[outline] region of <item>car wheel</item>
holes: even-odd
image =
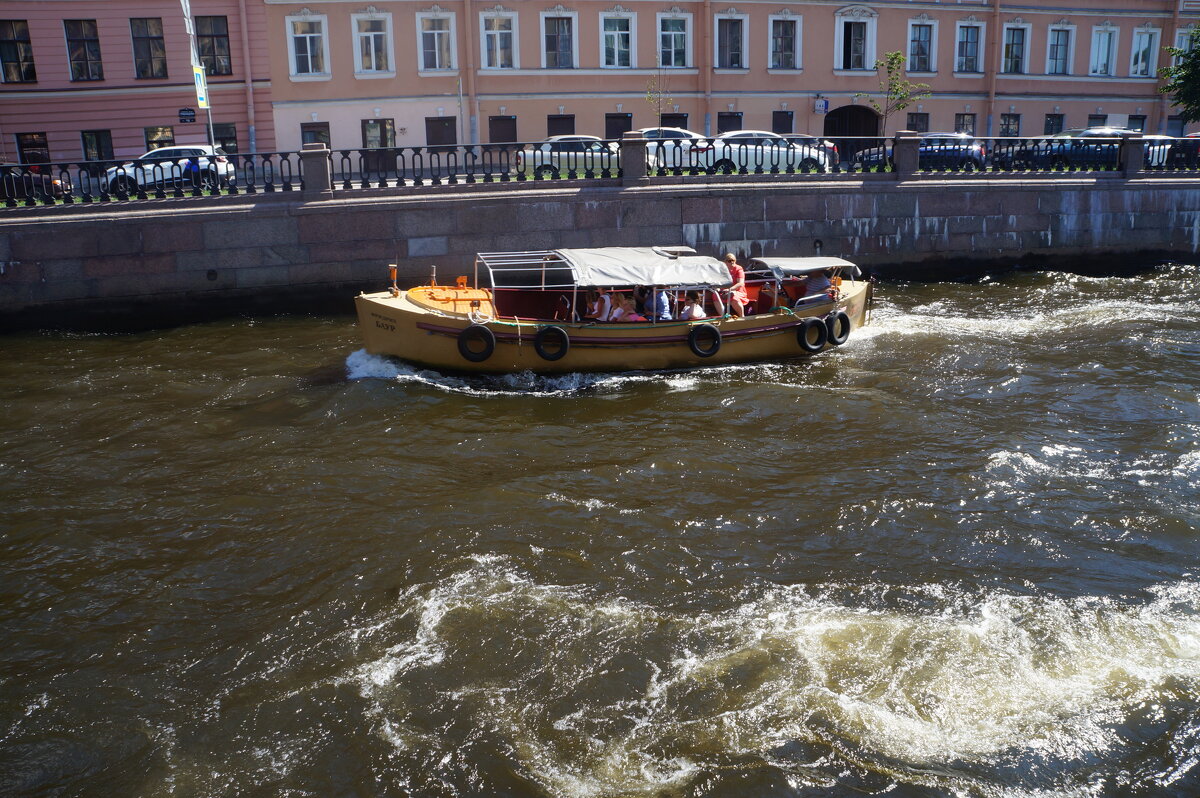
[[[202,175],[200,184],[202,189],[210,191],[216,190],[220,183],[219,178],[215,171],[207,170]]]
[[[558,170],[551,166],[547,165],[539,166],[535,171],[535,177],[539,179],[556,179],[559,175]]]
[[[731,174],[737,171],[737,168],[731,160],[724,159],[715,163],[713,167],[713,172],[719,174]]]
[[[1051,169],[1056,169],[1060,170],[1065,169],[1069,166],[1069,163],[1065,156],[1058,155],[1051,158],[1050,165]]]
[[[132,196],[137,194],[139,189],[137,182],[133,178],[127,177],[116,177],[110,185],[110,193],[122,193]]]
[[[808,172],[817,172],[822,171],[820,164],[816,159],[810,158],[805,158],[800,162],[799,167],[801,171]]]

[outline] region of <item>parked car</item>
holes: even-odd
[[[605,169],[614,177],[620,167],[620,148],[616,142],[603,140],[595,136],[571,134],[552,136],[537,144],[528,145],[516,154],[514,161],[514,172],[545,179],[564,177],[573,174],[578,177],[583,177],[590,173],[598,178]]]
[[[206,145],[183,145],[158,148],[139,156],[136,160],[108,168],[100,180],[100,191],[111,193],[136,193],[140,188],[161,186],[198,185],[207,188],[227,185],[235,181],[236,170],[223,148]]]
[[[743,170],[755,172],[786,171],[802,170],[824,172],[829,170],[830,158],[823,146],[794,143],[773,132],[757,130],[740,130],[721,134],[712,140],[712,149],[696,153],[698,162],[712,172],[727,173]]]
[[[660,167],[672,169],[677,168],[687,169],[698,168],[706,168],[703,163],[705,159],[704,153],[711,149],[712,143],[702,135],[686,129],[670,127],[648,127],[634,131],[653,143],[647,145],[648,158],[652,156]]]
[[[35,199],[37,200],[61,198],[65,192],[70,190],[71,184],[65,173],[56,176],[54,167],[49,164],[27,164],[5,163],[0,165],[0,201]]]
[[[828,155],[830,164],[837,164],[840,160],[840,156],[839,149],[836,143],[827,139],[823,139],[807,134],[793,133],[791,134],[782,134],[783,138],[795,144],[822,147]]]
[[[1161,166],[1167,163],[1172,139],[1164,136],[1145,135],[1140,131],[1109,126],[1067,130],[1049,137],[999,145],[995,153],[996,166],[1008,169],[1117,169],[1121,162],[1120,154],[1123,138],[1130,135],[1144,137],[1145,165],[1150,166]]]
[[[982,170],[986,164],[987,152],[983,143],[967,133],[936,132],[921,135],[918,142],[918,169],[959,169]],[[854,168],[865,171],[893,165],[893,149],[891,143],[880,146],[867,148],[855,154],[853,164]]]

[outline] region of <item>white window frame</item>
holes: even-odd
[[[298,14],[285,16],[285,34],[287,42],[290,80],[296,82],[330,80],[332,76],[329,47],[328,20],[327,16],[323,14]],[[299,73],[295,72],[296,64],[296,56],[295,37],[292,24],[296,22],[319,22],[321,26],[321,48],[324,71],[320,72],[311,72]]]
[[[727,12],[713,14],[713,45],[712,62],[714,71],[729,74],[741,74],[747,72],[749,68],[749,32],[750,20],[748,14]],[[742,67],[718,67],[720,51],[719,20],[741,20],[741,51]]]
[[[937,60],[939,27],[937,20],[929,18],[917,18],[908,20],[906,39],[907,51],[906,71],[917,75],[936,74],[938,70]],[[918,25],[926,25],[931,28],[930,37],[929,69],[919,71],[911,68],[911,45],[913,37],[913,28]]]
[[[1116,73],[1116,55],[1119,44],[1120,30],[1117,26],[1106,24],[1092,27],[1091,47],[1090,51],[1088,72],[1089,76],[1096,76],[1113,77]],[[1102,32],[1111,34],[1107,58],[1109,70],[1105,72],[1096,71],[1097,37]]]
[[[1023,22],[1007,22],[1002,25],[1000,44],[1001,49],[1000,70],[999,75],[1029,76],[1030,53],[1032,41],[1032,24]],[[1021,68],[1019,72],[1009,72],[1004,70],[1007,56],[1006,55],[1009,31],[1021,29],[1024,33],[1023,48],[1021,62]]]
[[[1149,26],[1143,26],[1134,30],[1131,39],[1131,49],[1129,65],[1129,76],[1139,78],[1156,78],[1160,45],[1162,37],[1162,32],[1160,28]],[[1151,43],[1149,49],[1150,53],[1146,73],[1135,73],[1134,68],[1137,51],[1137,44],[1140,36],[1151,36]]]
[[[519,46],[520,40],[518,24],[519,20],[517,12],[512,11],[486,10],[479,13],[479,29],[480,63],[482,71],[506,71],[520,68],[520,59]],[[488,66],[487,61],[487,41],[489,33],[486,28],[487,19],[503,18],[508,20],[511,26],[510,33],[512,40],[512,63],[511,67],[501,66]]]
[[[783,73],[801,72],[803,68],[802,59],[803,16],[794,14],[786,9],[780,13],[768,16],[767,31],[767,40],[768,44],[766,55],[768,71],[774,70]],[[792,22],[795,26],[793,44],[793,53],[794,67],[778,67],[772,65],[771,60],[773,54],[772,45],[773,29],[775,21]]]
[[[834,71],[834,75],[859,75],[875,71],[878,13],[864,6],[853,6],[835,11]],[[862,68],[843,68],[844,54],[845,24],[865,22],[864,63]]]
[[[1191,36],[1197,25],[1194,23],[1176,31],[1174,47],[1185,52],[1190,52]],[[1178,66],[1182,59],[1180,56],[1172,56],[1172,66]]]
[[[637,69],[637,16],[636,12],[614,11],[604,11],[599,14],[599,55],[601,68],[610,69]],[[606,48],[607,31],[605,31],[605,20],[615,18],[624,19],[629,22],[630,62],[629,66],[612,65],[604,63]]]
[[[982,77],[986,70],[986,22],[971,18],[956,21],[953,52],[954,58],[953,70],[956,76],[971,77]],[[962,29],[971,27],[978,28],[977,57],[978,69],[974,71],[964,71],[960,70],[958,46],[962,39]]]
[[[655,62],[658,67],[664,69],[690,69],[694,63],[693,52],[693,14],[689,12],[657,12],[656,17]],[[662,22],[668,19],[673,20],[680,19],[684,20],[685,63],[681,65],[674,65],[666,66],[661,63],[662,57],[662,37],[663,33]]]
[[[415,13],[416,53],[418,75],[443,75],[457,70],[457,46],[456,13],[448,11],[429,11]],[[424,55],[423,46],[423,22],[427,19],[444,19],[449,20],[449,29],[447,33],[449,40],[449,64],[445,66],[433,67],[426,67],[423,60]]]
[[[392,14],[388,12],[364,12],[351,14],[351,21],[352,50],[354,61],[354,73],[356,78],[365,79],[395,77],[396,73],[392,18]],[[385,48],[388,60],[389,68],[385,70],[373,69],[368,70],[362,68],[360,42],[363,35],[358,31],[358,25],[361,20],[376,21],[382,20],[384,24]]]
[[[579,45],[580,31],[578,15],[578,11],[564,9],[560,4],[557,8],[540,12],[539,19],[538,39],[541,64],[541,69],[560,70],[564,71],[577,69],[579,65]],[[548,18],[561,18],[563,17],[572,19],[571,43],[572,45],[571,66],[567,67],[547,67],[545,40],[546,32],[545,23]]]
[[[1045,74],[1052,76],[1069,76],[1074,74],[1074,62],[1077,37],[1076,32],[1076,26],[1065,24],[1052,24],[1047,27]],[[1059,73],[1051,73],[1051,34],[1055,31],[1067,31],[1069,38],[1066,59],[1066,71]]]

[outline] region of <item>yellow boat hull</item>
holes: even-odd
[[[356,296],[356,306],[366,350],[372,354],[390,356],[440,371],[498,374],[528,371],[536,373],[603,372],[682,369],[741,363],[779,361],[808,355],[797,335],[807,318],[824,318],[841,309],[850,319],[851,333],[865,324],[872,290],[869,282],[844,280],[839,299],[794,310],[784,308],[743,318],[730,317],[653,323],[586,323],[493,317],[490,293],[484,289],[421,286],[394,296],[390,291]],[[540,342],[538,333],[547,326],[563,330]],[[692,331],[705,324],[719,330],[719,341],[710,329]]]

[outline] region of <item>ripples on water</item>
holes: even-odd
[[[1164,266],[1137,280],[1023,272],[968,284],[883,285],[872,325],[844,347],[809,361],[669,374],[450,378],[365,355],[347,318],[232,321],[135,336],[26,335],[0,339],[3,401],[0,705],[0,794],[119,795],[361,794],[443,796],[1194,795],[1200,792],[1200,641],[1198,383],[1200,296],[1195,267]]]

